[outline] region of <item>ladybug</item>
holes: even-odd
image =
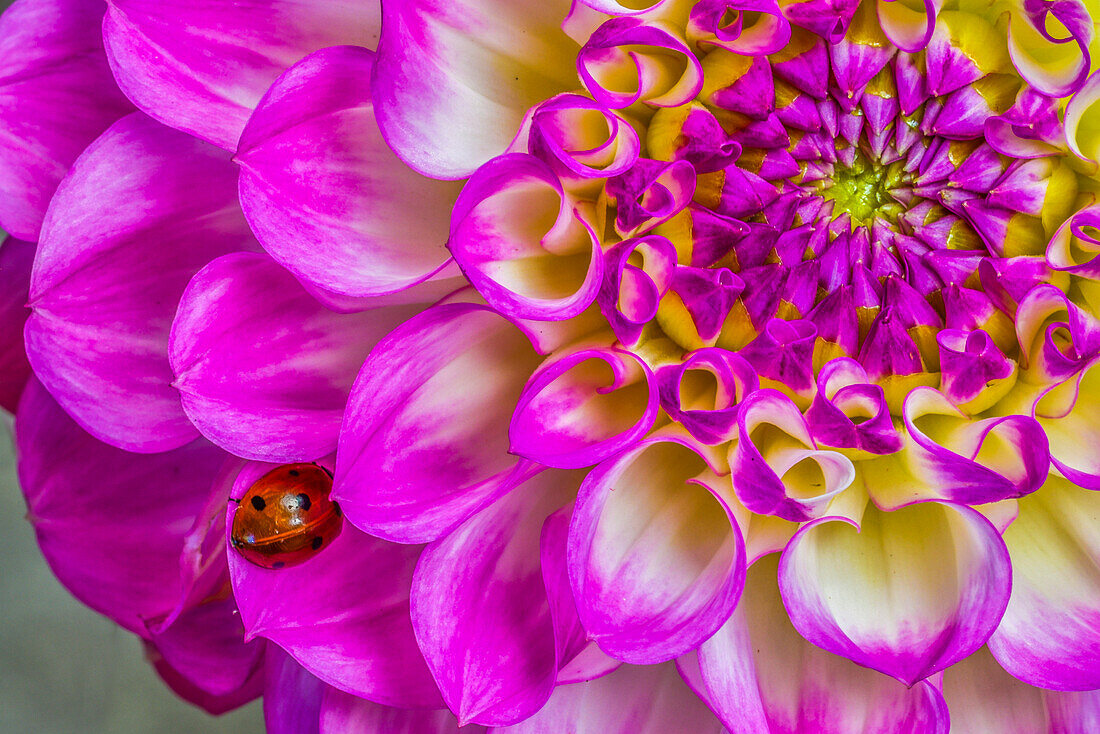
[[[267,569],[279,569],[303,563],[329,546],[342,530],[343,516],[338,504],[329,498],[333,483],[332,473],[313,463],[296,463],[281,466],[267,473],[254,483],[239,501],[233,516],[230,541],[240,555],[249,562]]]

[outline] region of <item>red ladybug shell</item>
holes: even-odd
[[[278,569],[303,563],[329,546],[342,530],[343,518],[338,504],[329,498],[333,483],[332,475],[322,467],[309,463],[295,463],[281,466],[267,473],[253,484],[239,502],[233,516],[231,535],[232,544],[242,557],[254,564],[269,569]]]

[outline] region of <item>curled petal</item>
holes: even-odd
[[[995,629],[1008,601],[1012,576],[1008,553],[996,529],[980,514],[963,506],[924,502],[886,513],[868,505],[860,524],[838,518],[825,518],[804,526],[784,550],[779,569],[779,583],[785,606],[796,629],[811,643],[911,685],[975,652]],[[943,574],[943,567],[958,569],[955,573]]]
[[[372,84],[379,124],[390,147],[416,171],[435,178],[456,179],[466,177],[488,160],[503,153],[516,134],[525,111],[537,103],[576,86],[572,63],[578,47],[560,28],[570,8],[565,0],[535,3],[515,3],[510,0],[439,2],[435,0],[396,0],[383,6],[383,29]]]
[[[1008,30],[1008,51],[1013,64],[1025,81],[1041,93],[1057,97],[1065,97],[1077,91],[1085,81],[1090,69],[1090,45],[1094,36],[1093,21],[1085,4],[1079,0],[1057,0],[1046,4],[1024,1],[1012,12]],[[1056,29],[1052,36],[1050,28]]]
[[[751,55],[766,55],[778,51],[786,45],[791,35],[790,23],[782,14],[776,0],[704,0],[695,4],[691,11],[687,27],[688,38],[703,47],[714,46],[736,53]],[[755,16],[753,21],[747,22],[749,12]]]
[[[560,734],[563,722],[567,722],[570,734],[664,734],[681,731],[697,734],[719,734],[724,731],[722,725],[706,706],[681,679],[672,662],[661,665],[624,665],[612,673],[592,681],[558,686],[545,706],[531,718],[512,726],[492,729],[493,734]]]
[[[597,101],[611,109],[628,108],[639,101],[655,107],[675,107],[688,102],[698,96],[703,84],[702,66],[677,32],[660,21],[647,22],[637,17],[618,17],[607,21],[594,32],[576,57],[577,70],[583,83]]]
[[[700,646],[698,660],[703,691],[699,691],[731,731],[794,734],[812,731],[827,734],[947,734],[948,711],[936,687],[924,680],[910,688],[879,673],[811,645],[796,632],[783,609],[776,578],[778,555],[771,555],[754,564],[749,570],[743,602],[719,631]]]
[[[980,330],[968,332],[955,329],[946,329],[936,335],[940,350],[941,378],[941,392],[953,403],[969,414],[978,413],[990,407],[1006,394],[1015,384],[1018,372],[1015,361],[1007,358],[987,332]]]
[[[842,358],[827,363],[818,374],[816,395],[805,416],[814,440],[823,445],[860,451],[876,455],[893,453],[901,449],[902,441],[894,426],[882,387],[871,383],[865,370],[854,359]]]
[[[350,386],[369,350],[385,333],[417,312],[417,306],[392,306],[351,314],[337,314],[325,308],[306,292],[290,274],[264,254],[238,253],[216,259],[194,276],[184,292],[171,331],[168,354],[184,409],[195,426],[210,440],[238,456],[263,461],[307,461],[334,452]],[[286,328],[288,321],[299,325],[293,332]]]
[[[350,395],[340,436],[334,494],[349,521],[368,532],[401,542],[422,542],[437,539],[488,502],[522,481],[529,464],[508,454],[508,424],[524,384],[539,362],[527,338],[513,324],[481,305],[449,304],[428,309],[395,330],[375,347],[364,363]]]
[[[640,159],[629,171],[608,181],[606,187],[607,194],[616,199],[617,209],[615,224],[617,232],[624,237],[642,234],[679,213],[688,206],[695,192],[696,176],[694,167],[687,160],[677,160],[667,163]]]
[[[1100,431],[1095,423],[1097,390],[1100,386],[1100,361],[1093,361],[1069,379],[1055,386],[1046,389],[1033,399],[1030,394],[1024,393],[1026,403],[1020,409],[1025,411],[1030,410],[1043,429],[1049,442],[1051,461],[1061,474],[1076,484],[1092,489],[1100,489],[1100,457],[1095,450]]]
[[[1050,241],[1046,253],[1046,259],[1052,269],[1092,280],[1100,280],[1100,237],[1096,233],[1100,227],[1100,205],[1093,205],[1080,210],[1071,215],[1058,229]]]
[[[532,376],[518,401],[509,428],[510,452],[545,465],[561,468],[578,468],[598,463],[641,439],[652,427],[660,407],[656,381],[650,369],[640,358],[629,352],[611,349],[584,349],[550,362]]]
[[[808,399],[815,387],[812,357],[817,334],[816,328],[812,322],[805,320],[784,320],[776,318],[768,321],[757,337],[738,353],[758,371],[763,385],[792,393],[801,398]]]
[[[235,3],[194,3],[187,0],[111,0],[102,30],[113,73],[125,94],[154,119],[232,151],[253,107],[279,74],[307,53],[339,42],[374,47],[380,22],[377,6],[346,0],[247,0]]]
[[[117,88],[107,63],[100,26],[107,5],[101,0],[21,0],[5,11],[0,19],[0,161],[0,226],[21,239],[38,241],[41,224],[51,198],[63,176],[84,148],[120,117],[134,109]]]
[[[452,214],[449,248],[468,279],[492,307],[508,316],[546,320],[564,320],[578,315],[594,301],[601,283],[603,261],[594,231],[574,210],[557,177],[546,163],[527,154],[508,154],[483,165],[462,190]]]
[[[1003,536],[1013,564],[1012,596],[1000,625],[989,641],[990,650],[1007,672],[1029,684],[1045,688],[1080,691],[1100,688],[1100,605],[1096,601],[1100,592],[1100,535],[1093,520],[1100,516],[1100,495],[1053,476],[1040,491],[1020,503],[1019,515]]]
[[[968,419],[941,393],[931,388],[916,388],[905,401],[903,415],[907,430],[914,443],[908,453],[911,470],[935,490],[936,495],[946,500],[968,504],[979,504],[1022,496],[1038,489],[1047,477],[1049,466],[1049,451],[1046,434],[1036,420],[1028,416],[1016,415],[978,420]]]
[[[798,522],[819,516],[824,512],[830,500],[852,484],[856,472],[851,461],[840,453],[816,448],[805,420],[791,399],[775,390],[763,389],[753,393],[741,404],[738,420],[738,439],[730,452],[730,466],[738,499],[752,512],[771,515]]]
[[[137,634],[148,637],[147,621],[163,618],[177,606],[180,590],[180,560],[186,536],[211,494],[211,482],[225,458],[224,453],[201,438],[169,452],[146,455],[129,453],[97,441],[72,421],[37,381],[31,380],[24,391],[15,424],[19,479],[42,552],[59,580],[81,601]]]
[[[736,432],[738,405],[750,394],[758,388],[758,375],[743,358],[726,350],[714,348],[704,348],[691,353],[681,364],[661,367],[656,373],[661,405],[671,418],[681,425],[696,439],[707,444],[717,444],[729,440]]]
[[[1093,73],[1086,81],[1082,88],[1078,90],[1066,105],[1064,122],[1066,139],[1070,149],[1082,158],[1094,162],[1100,162],[1100,73]]]
[[[780,6],[785,17],[793,24],[805,28],[822,37],[830,43],[835,43],[843,39],[859,5],[858,0],[784,0]],[[828,77],[822,69],[823,78]]]
[[[627,239],[614,245],[604,253],[603,280],[597,299],[597,304],[620,341],[627,345],[635,343],[641,335],[646,324],[656,317],[661,299],[671,286],[677,258],[675,247],[664,237],[652,235],[647,237]],[[636,263],[631,263],[632,256]]]
[[[696,646],[718,628],[735,606],[745,574],[745,553],[741,532],[720,495],[722,482],[686,440],[650,439],[593,470],[582,485],[570,527],[568,552],[569,574],[580,618],[586,632],[605,652],[625,662],[645,664],[669,660]]]
[[[562,178],[594,179],[615,176],[628,171],[636,163],[640,150],[640,141],[637,131],[625,118],[583,95],[569,93],[556,96],[540,104],[532,114],[528,145],[530,153],[549,163]]]
[[[409,594],[414,568],[422,547],[390,543],[346,527],[329,545],[301,564],[271,571],[249,562],[235,551],[228,552],[231,583],[248,639],[263,637],[282,647],[313,675],[340,689],[388,705],[415,707],[438,707],[443,703],[417,646],[409,616]],[[273,468],[271,464],[248,462],[239,472],[229,496],[238,501],[253,483]],[[226,544],[230,543],[228,533],[237,504],[229,502],[226,509]]]
[[[448,258],[445,245],[449,223],[447,215],[458,193],[458,184],[432,181],[409,170],[388,148],[377,126],[369,82],[376,55],[364,48],[343,46],[318,50],[285,72],[268,90],[243,131],[235,160],[241,166],[240,193],[245,216],[267,251],[292,272],[316,286],[350,296],[372,296],[401,290],[424,280],[440,269]]]
[[[446,537],[427,547],[418,564],[412,587],[412,621],[419,645],[448,705],[462,722],[502,725],[517,722],[535,713],[549,698],[558,672],[554,627],[540,565],[540,532],[548,516],[571,501],[581,477],[546,470],[461,524]]]
[[[915,53],[923,49],[929,43],[935,28],[937,16],[943,4],[943,0],[877,0],[878,19],[886,36],[901,50],[910,53]]]
[[[121,119],[83,153],[58,189],[45,221],[30,285],[31,314],[25,329],[28,358],[40,380],[76,421],[98,438],[131,451],[154,452],[179,447],[198,435],[183,412],[167,358],[169,328],[179,299],[189,279],[207,262],[227,252],[257,247],[236,200],[236,171],[224,152],[136,113]]]
[[[1016,316],[1016,327],[1023,363],[1027,370],[1023,377],[1031,382],[1043,384],[1063,381],[1076,374],[1100,353],[1100,321],[1085,308],[1079,306],[1054,285],[1042,285],[1031,290],[1020,302]]]

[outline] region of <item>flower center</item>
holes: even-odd
[[[895,163],[888,167],[880,165],[859,154],[851,166],[837,167],[831,179],[820,182],[819,193],[825,200],[833,202],[833,214],[834,218],[846,213],[850,217],[853,227],[859,225],[871,227],[876,219],[882,219],[894,224],[897,216],[904,208],[900,202],[892,196],[893,190],[902,187],[907,178],[901,166]]]

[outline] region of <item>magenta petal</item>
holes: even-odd
[[[983,649],[944,672],[942,690],[951,711],[952,732],[969,734],[1092,734],[1100,720],[1100,690],[1073,692],[1036,688],[1017,680],[1004,671],[988,650]]]
[[[590,224],[582,219],[551,166],[532,155],[514,153],[496,158],[481,167],[465,185],[452,212],[449,249],[466,277],[492,307],[508,317],[558,321],[576,317],[594,301],[601,284],[604,263],[598,239]]]
[[[543,471],[462,524],[444,538],[426,548],[418,564],[412,587],[412,619],[418,642],[447,703],[461,721],[495,725],[513,724],[535,713],[549,699],[558,671],[554,626],[540,565],[540,530],[548,516],[571,501],[582,476],[552,471]]]
[[[346,526],[331,544],[303,564],[270,571],[248,562],[233,550],[228,553],[232,586],[248,637],[265,637],[281,647],[318,678],[345,691],[391,706],[436,707],[443,704],[414,639],[409,614],[409,590],[420,547],[386,542]],[[240,498],[253,483],[272,468],[271,464],[249,462],[237,477],[230,497]],[[227,527],[236,508],[232,502],[226,509]]]
[[[151,643],[167,664],[199,688],[215,696],[226,696],[244,688],[252,678],[262,672],[264,657],[264,642],[257,640],[243,642],[244,631],[235,601],[231,597],[205,602],[184,612],[166,629],[152,636]],[[221,572],[225,574],[224,560]]]
[[[216,259],[194,277],[183,294],[171,332],[169,357],[186,414],[207,438],[238,456],[265,461],[307,461],[334,452],[348,394],[357,372],[371,346],[395,326],[416,313],[417,306],[391,306],[353,314],[337,314],[320,305],[289,273],[264,254],[236,253]],[[290,331],[287,324],[299,325]]]
[[[55,188],[82,150],[112,123],[134,109],[117,88],[104,55],[100,24],[107,5],[101,0],[19,0],[0,17],[0,123],[0,227],[22,239],[37,241],[42,220]]]
[[[266,251],[297,275],[322,288],[354,296],[378,295],[407,288],[439,270],[449,256],[444,246],[448,233],[450,208],[458,194],[458,185],[433,181],[411,171],[387,147],[376,124],[369,81],[375,55],[365,48],[344,46],[318,50],[284,73],[264,96],[242,134],[236,160],[242,167],[240,185],[242,208]]]
[[[947,734],[949,714],[941,696],[934,686],[925,680],[910,688],[877,672],[817,648],[803,639],[789,623],[776,585],[776,555],[762,559],[749,570],[744,597],[736,612],[716,634],[700,645],[698,657],[699,674],[704,687],[700,692],[732,732],[767,732],[777,734]]]
[[[724,622],[736,604],[745,574],[745,551],[741,532],[725,502],[731,493],[727,478],[717,478],[688,439],[650,439],[593,469],[582,485],[569,530],[568,559],[570,581],[583,627],[605,652],[627,663],[649,664],[672,659],[698,645]]]
[[[0,240],[0,407],[12,413],[16,411],[20,396],[31,373],[30,366],[27,359],[23,336],[24,326],[30,312],[26,305],[28,299],[30,276],[36,248],[32,243],[9,237]]]
[[[509,429],[511,452],[548,466],[570,469],[593,465],[631,445],[643,437],[653,425],[659,410],[656,380],[648,366],[637,356],[627,351],[610,349],[585,349],[570,353],[541,367],[527,383],[516,407]]]
[[[149,642],[144,642],[145,656],[156,672],[170,689],[183,700],[200,707],[211,715],[219,715],[237,708],[257,698],[265,693],[265,678],[263,666],[256,669],[240,688],[225,694],[212,694],[197,686],[185,676],[174,669]],[[268,734],[278,734],[275,729]]]
[[[884,513],[869,504],[859,525],[845,518],[826,518],[804,525],[785,548],[779,568],[779,582],[784,604],[796,629],[811,643],[911,685],[977,651],[995,629],[1008,601],[1012,572],[1005,546],[995,527],[977,512],[965,506],[926,502]],[[942,573],[944,567],[957,569],[953,574]]]
[[[267,734],[320,734],[320,711],[324,695],[329,687],[298,664],[291,656],[274,644],[267,644],[265,659],[265,676],[263,708]]]
[[[87,434],[67,416],[38,382],[31,380],[23,394],[15,425],[19,476],[28,504],[28,518],[35,528],[42,551],[58,579],[80,600],[137,634],[148,636],[146,621],[164,617],[176,606],[180,589],[180,559],[185,537],[210,495],[211,484],[226,454],[201,439],[170,452],[148,455],[129,453],[102,443]]]
[[[576,86],[572,65],[578,47],[560,28],[570,6],[565,0],[517,3],[510,0],[454,0],[445,4],[430,0],[394,0],[383,7],[383,31],[372,84],[379,123],[390,146],[416,171],[437,178],[456,179],[468,176],[480,165],[503,152],[517,133],[524,113],[535,104]]]
[[[610,674],[593,681],[558,686],[548,702],[537,714],[519,724],[492,729],[492,734],[560,734],[564,731],[574,734],[669,734],[673,732],[690,732],[694,734],[719,734],[725,730],[708,708],[681,679],[674,664],[670,662],[662,665],[635,666],[626,664]]]
[[[48,211],[31,278],[30,303],[34,310],[25,328],[28,357],[37,376],[74,419],[97,438],[128,450],[153,453],[181,446],[198,435],[183,412],[167,358],[169,328],[180,295],[192,275],[216,256],[256,246],[236,201],[236,172],[226,153],[136,113],[118,122],[86,150],[62,183]]]
[[[798,522],[821,516],[832,499],[851,485],[855,478],[855,470],[850,460],[839,452],[817,449],[810,432],[809,424],[789,397],[773,389],[763,389],[753,393],[740,405],[738,415],[738,440],[730,451],[730,466],[737,495],[746,508],[758,514],[774,515],[787,520]]]
[[[455,715],[446,709],[410,709],[390,707],[353,696],[337,689],[328,687],[325,692],[320,712],[320,734],[484,734],[485,727],[475,724],[459,727]]]
[[[1039,492],[1021,501],[1019,515],[1003,536],[1014,566],[1012,596],[999,627],[989,641],[990,650],[1005,669],[1030,685],[1065,690],[1100,689],[1100,608],[1095,591],[1100,588],[1097,562],[1100,558],[1100,537],[1092,520],[1100,510],[1100,495],[1053,476]]]
[[[371,351],[352,389],[340,436],[334,496],[351,522],[367,532],[401,542],[423,542],[437,539],[493,499],[523,480],[530,464],[508,454],[508,423],[523,386],[539,361],[526,336],[507,320],[481,305],[449,304],[428,309],[392,332]]]
[[[248,0],[230,3],[196,3],[189,0],[110,0],[108,13],[103,23],[103,34],[112,69],[120,87],[144,112],[170,126],[197,136],[232,151],[253,107],[279,74],[309,52],[341,42],[373,47],[378,36],[380,18],[377,4],[352,0]]]

